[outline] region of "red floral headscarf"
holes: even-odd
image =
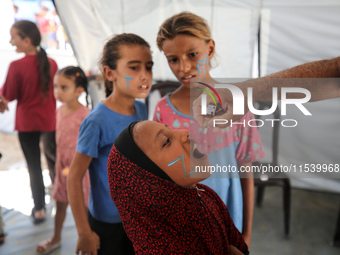
[[[161,169],[151,172],[138,165],[147,165],[150,161],[134,142],[127,127],[116,140],[109,156],[108,165],[108,175],[111,197],[117,207],[127,234],[133,244],[136,254],[225,254],[229,254],[229,245],[233,245],[245,254],[248,254],[248,249],[240,232],[236,229],[225,205],[215,192],[205,185],[197,184],[196,188],[189,188],[180,186],[167,178],[158,173]]]

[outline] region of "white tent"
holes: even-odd
[[[99,73],[97,65],[103,45],[108,38],[114,34],[125,32],[135,33],[146,39],[151,45],[154,62],[154,80],[175,80],[162,53],[156,48],[156,34],[161,23],[167,18],[176,13],[183,11],[191,11],[205,18],[211,27],[213,37],[217,46],[216,68],[212,72],[212,76],[218,78],[250,78],[258,74],[258,62],[261,76],[285,69],[305,62],[334,57],[340,55],[340,34],[338,30],[340,23],[340,2],[335,0],[230,0],[73,0],[54,0],[56,7],[63,23],[79,64],[86,71],[95,74]],[[313,116],[309,118],[299,118],[297,111],[291,110],[287,118],[299,119],[299,125],[294,128],[282,128],[279,151],[280,155],[279,162],[283,164],[317,164],[321,163],[334,164],[339,164],[340,132],[336,129],[340,124],[340,119],[338,111],[340,104],[340,99],[335,99],[314,103],[310,103],[306,106]],[[317,189],[328,190],[340,192],[339,179],[322,181],[318,178],[300,180],[296,185]],[[270,138],[267,134],[270,130],[263,128],[260,133],[270,158]],[[311,173],[311,177],[321,177]]]
[[[151,45],[155,64],[154,71],[154,78],[158,80],[174,79],[162,53],[156,48],[156,36],[158,28],[163,21],[172,15],[181,11],[191,11],[205,18],[211,27],[213,37],[217,46],[217,66],[212,72],[212,76],[218,78],[250,78],[257,73],[258,62],[261,76],[279,71],[305,62],[334,57],[340,54],[340,33],[337,32],[340,25],[340,2],[336,0],[220,0],[184,0],[180,1],[150,0],[75,0],[71,1],[63,0],[55,0],[56,5],[62,20],[66,24],[68,36],[71,40],[75,53],[80,65],[88,71],[96,72],[100,53],[105,40],[114,34],[125,32],[135,33],[146,39]],[[340,104],[340,98],[326,101],[314,103],[310,103],[306,106],[312,114],[312,118],[300,118],[297,111],[290,111],[288,118],[298,119],[299,125],[294,128],[281,128],[279,151],[280,155],[279,162],[283,164],[318,164],[322,163],[333,164],[339,164],[340,132],[336,129],[340,124],[338,111]],[[340,191],[339,182],[332,180],[311,179],[299,180],[295,185],[318,189]],[[261,136],[265,145],[268,157],[270,159],[270,127],[261,129]],[[312,173],[309,177],[320,177]]]

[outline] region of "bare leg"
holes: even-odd
[[[63,225],[66,215],[66,211],[68,204],[68,202],[58,202],[57,200],[57,208],[55,218],[55,222],[54,235],[52,239],[52,243],[55,243],[60,241],[61,239],[61,234]]]
[[[47,250],[51,250],[55,249],[56,246],[59,246],[61,239],[61,234],[63,225],[66,215],[66,211],[68,204],[68,202],[58,202],[57,200],[56,205],[57,203],[57,208],[55,217],[54,222],[54,234],[52,238],[44,241],[37,246],[36,251],[39,253],[43,253],[47,251]]]

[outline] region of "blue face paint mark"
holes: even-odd
[[[126,76],[124,77],[127,81],[127,89],[129,89],[129,80],[133,80],[133,78],[131,77]]]
[[[185,169],[184,163],[183,159],[184,161],[184,154],[182,154],[182,155],[174,160],[167,165],[170,166],[176,163],[177,161],[182,160],[182,164],[184,169]]]
[[[182,166],[184,173],[185,179],[190,175],[194,173],[196,173],[196,171],[192,171],[187,174],[185,169],[184,160],[184,154],[182,154],[182,155],[169,163],[168,166],[171,166],[180,160],[182,161]]]
[[[205,66],[206,62],[208,64],[209,62],[207,58],[207,54],[206,53],[203,60],[199,60],[197,61],[198,63],[196,67],[199,76],[204,76],[206,73]],[[202,70],[200,70],[200,66],[202,66]]]

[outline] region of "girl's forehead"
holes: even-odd
[[[133,61],[140,62],[147,62],[152,61],[152,57],[150,49],[146,46],[138,45],[122,45],[119,50],[120,60],[123,60],[129,62]]]
[[[66,74],[60,73],[58,75],[57,73],[54,77],[54,82],[61,82],[67,84],[73,84],[75,80],[75,78],[64,75]]]
[[[10,30],[10,33],[13,34],[17,34],[18,32],[18,30],[14,27],[12,26]]]
[[[168,39],[164,41],[163,46],[163,51],[188,51],[206,46],[206,44],[204,40],[196,37],[195,36],[185,35],[179,35],[172,39],[173,40]]]
[[[133,44],[123,44],[119,46],[119,49],[118,47],[120,53],[122,52],[139,51],[147,51],[151,52],[149,48],[145,45]]]

